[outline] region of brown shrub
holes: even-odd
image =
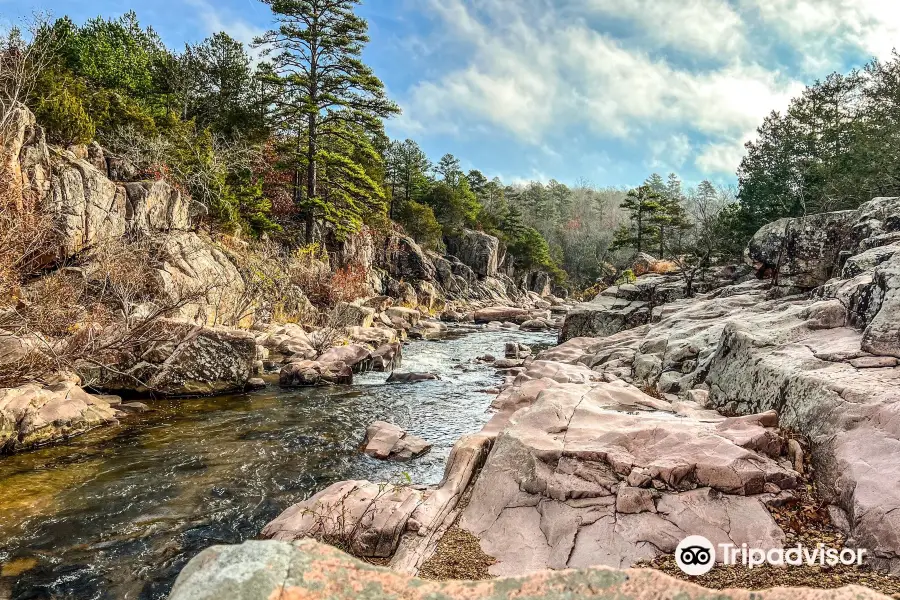
[[[679,270],[678,264],[670,260],[658,260],[649,265],[649,272],[657,274],[667,274],[675,272]]]

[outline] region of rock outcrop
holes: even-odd
[[[603,337],[651,322],[655,308],[689,296],[686,280],[678,274],[664,275],[649,273],[639,277],[632,283],[625,283],[606,288],[591,301],[576,305],[568,314],[560,335],[560,343],[578,337]],[[704,278],[692,283],[691,293],[702,293],[734,283],[740,272],[726,268],[710,273]]]
[[[551,385],[539,393],[529,410],[518,412],[498,438],[475,487],[460,525],[480,538],[483,551],[499,560],[490,570],[497,575],[515,575],[545,568],[576,568],[597,565],[623,567],[673,551],[680,540],[691,534],[703,535],[717,543],[746,543],[754,547],[781,547],[785,537],[763,505],[767,495],[796,487],[799,475],[777,463],[787,444],[772,427],[778,419],[774,414],[756,416],[751,420],[726,420],[657,400],[622,382]]]
[[[450,254],[456,257],[480,277],[488,277],[496,275],[501,261],[500,252],[500,246],[498,238],[482,232],[465,229],[461,233],[448,239],[448,250]]]
[[[98,426],[116,423],[118,412],[115,407],[120,401],[117,397],[92,395],[85,392],[74,382],[66,381],[51,385],[30,384],[14,388],[0,389],[0,453],[20,450],[65,439],[85,432]]]
[[[714,592],[650,569],[621,570],[601,568],[559,572],[547,571],[525,577],[470,582],[462,581],[435,582],[415,579],[407,575],[361,562],[332,547],[308,540],[295,543],[268,541],[250,541],[234,546],[215,546],[205,550],[191,560],[178,577],[169,600],[267,600],[273,598],[316,600],[393,600],[399,598],[410,600],[471,600],[477,598],[527,598],[535,600],[614,598],[621,600],[644,600],[652,598],[751,600],[889,600],[885,596],[866,588],[851,586],[838,589],[777,588],[758,591],[740,590],[718,590]]]

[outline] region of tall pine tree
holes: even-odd
[[[301,178],[299,165],[295,165],[295,200],[305,218],[307,242],[312,241],[315,221],[319,216],[338,225],[343,221],[358,222],[366,210],[383,210],[384,200],[367,183],[360,185],[364,173],[351,154],[337,151],[343,141],[355,145],[361,132],[375,135],[381,131],[383,119],[399,112],[399,108],[385,96],[383,84],[361,60],[362,49],[369,40],[366,21],[353,12],[360,0],[263,0],[271,6],[277,27],[256,40],[272,58],[272,63],[282,89],[280,104],[283,121],[296,137],[296,148],[302,149],[305,160],[305,175]],[[331,202],[321,194],[319,172],[321,166],[332,169],[334,176],[328,176],[328,183],[334,187]],[[342,205],[333,204],[336,197],[353,200]],[[362,145],[372,147],[366,139]]]

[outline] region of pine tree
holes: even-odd
[[[658,199],[659,209],[651,215],[650,220],[657,230],[658,246],[658,258],[665,258],[668,248],[670,253],[680,247],[679,241],[680,235],[684,230],[691,226],[683,203],[684,199],[681,182],[675,173],[671,173]],[[672,236],[676,239],[668,239]]]
[[[366,21],[352,12],[360,0],[264,0],[272,9],[278,27],[256,40],[272,58],[272,64],[279,79],[282,95],[278,102],[283,122],[294,132],[296,146],[304,153],[306,172],[302,178],[296,164],[294,199],[305,217],[307,241],[312,241],[315,221],[319,216],[336,223],[343,221],[359,222],[364,204],[376,209],[383,199],[371,195],[367,185],[357,186],[361,169],[353,166],[353,159],[347,154],[338,155],[330,150],[323,154],[323,147],[338,145],[334,142],[340,138],[354,144],[360,131],[373,134],[381,130],[383,119],[399,112],[398,106],[385,97],[382,83],[360,59],[363,47],[369,41]],[[319,169],[326,164],[349,176],[350,186],[331,190],[353,201],[342,207],[332,205],[320,196]],[[301,183],[305,184],[305,196],[301,194]]]
[[[460,162],[456,157],[448,153],[443,156],[435,168],[435,172],[440,176],[442,180],[452,187],[457,185],[463,174],[460,168]]]
[[[183,74],[187,80],[187,118],[194,118],[201,127],[209,127],[228,138],[246,137],[260,131],[261,127],[251,99],[251,88],[253,81],[250,59],[242,44],[221,31],[195,45],[187,47],[184,58]]]
[[[631,227],[624,226],[617,231],[614,239],[613,248],[635,248],[638,253],[644,251],[648,244],[655,240],[659,230],[653,223],[653,218],[661,209],[660,194],[647,184],[634,189],[630,190],[620,206],[628,212],[631,223]]]

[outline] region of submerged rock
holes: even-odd
[[[353,369],[345,363],[338,361],[325,363],[320,361],[300,360],[283,366],[279,374],[279,384],[284,387],[300,387],[337,384],[350,384],[353,380]]]
[[[399,373],[395,371],[387,379],[387,383],[413,383],[441,379],[437,375],[430,373]]]

